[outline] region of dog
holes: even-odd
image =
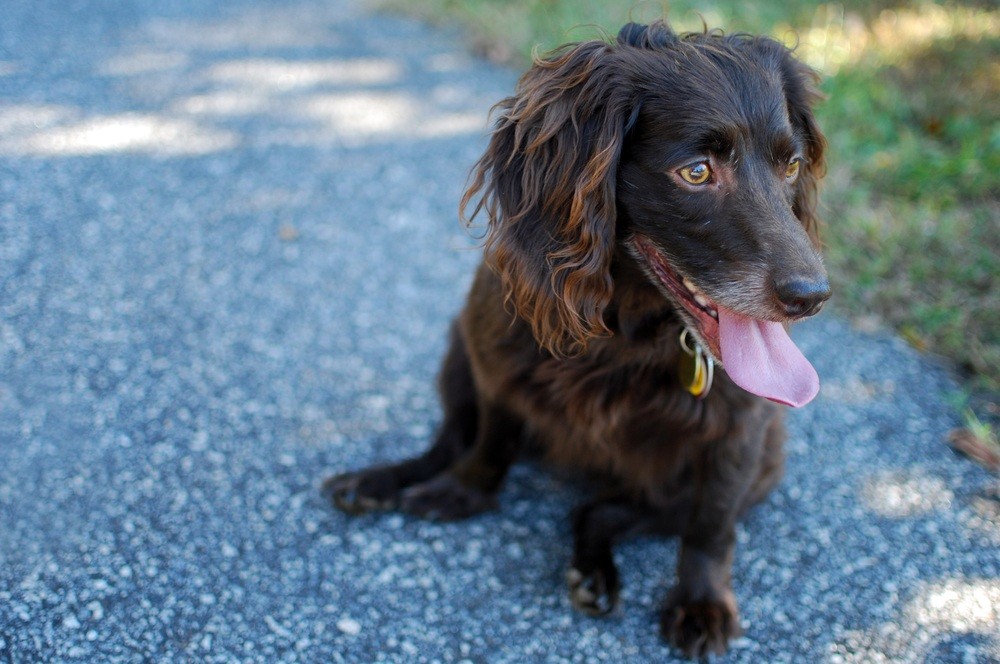
[[[787,335],[788,324],[816,313],[831,294],[819,249],[816,188],[824,169],[825,140],[814,117],[818,76],[783,45],[769,38],[709,31],[678,35],[663,21],[625,25],[613,42],[597,40],[568,45],[535,62],[520,80],[513,95],[499,103],[488,148],[474,168],[460,207],[467,221],[484,212],[488,220],[483,261],[477,272],[466,304],[454,323],[439,382],[444,418],[432,446],[418,458],[328,478],[322,490],[337,507],[350,513],[390,509],[438,519],[460,519],[496,507],[495,497],[510,466],[523,453],[583,472],[597,487],[596,496],[572,514],[574,553],[567,577],[572,605],[589,614],[604,614],[616,607],[620,585],[611,545],[634,532],[680,536],[676,581],[660,611],[660,630],[667,641],[689,658],[724,652],[741,629],[731,579],[737,519],[773,488],[783,472],[783,405],[803,406],[818,392],[818,376]]]

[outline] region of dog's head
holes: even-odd
[[[816,312],[829,295],[828,281],[817,248],[816,184],[824,166],[824,141],[811,110],[817,100],[816,75],[779,43],[766,38],[711,33],[676,36],[665,23],[624,26],[614,44],[594,41],[571,45],[536,63],[520,80],[515,95],[498,104],[499,117],[488,149],[478,164],[462,204],[489,214],[486,258],[502,278],[508,300],[531,325],[539,343],[557,355],[582,350],[591,338],[609,333],[602,316],[615,291],[610,269],[614,256],[629,255],[672,302],[706,349],[730,369],[737,364],[736,351],[723,348],[734,334],[756,335],[777,354],[784,348],[775,327]]]

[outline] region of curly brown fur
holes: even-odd
[[[815,74],[778,43],[765,38],[715,33],[676,35],[663,23],[624,26],[615,44],[593,41],[567,46],[535,64],[521,79],[513,96],[496,105],[498,116],[489,147],[476,166],[461,207],[488,218],[485,258],[455,326],[440,382],[445,417],[434,445],[419,459],[329,478],[323,488],[339,508],[352,511],[389,507],[443,519],[460,518],[493,506],[493,497],[525,444],[552,462],[602,476],[601,497],[574,512],[575,548],[569,579],[574,606],[593,614],[613,609],[619,584],[610,549],[615,540],[633,532],[658,532],[682,537],[676,582],[664,604],[660,628],[668,640],[689,657],[723,651],[740,626],[730,580],[737,518],[775,486],[782,470],[783,408],[743,390],[719,370],[712,390],[700,400],[682,388],[677,375],[680,330],[696,324],[656,276],[658,261],[684,275],[715,302],[763,320],[789,322],[815,312],[830,293],[817,249],[816,184],[823,171],[824,141],[811,111],[818,96]],[[695,163],[711,165],[713,179],[696,186],[680,179],[683,168]]]

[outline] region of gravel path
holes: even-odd
[[[479,154],[488,106],[511,90],[516,74],[470,58],[458,37],[410,21],[371,14],[347,0],[243,0],[225,3],[4,0],[0,31],[0,662],[634,662],[671,660],[654,629],[657,605],[670,583],[677,544],[648,539],[620,547],[624,611],[604,621],[579,616],[571,611],[562,580],[571,545],[566,516],[581,492],[532,467],[517,467],[501,497],[502,511],[459,525],[432,524],[395,515],[349,519],[329,509],[316,492],[322,475],[420,451],[440,415],[432,386],[449,319],[459,308],[479,253],[456,221],[455,208],[467,170]],[[1000,508],[991,476],[942,444],[956,421],[946,402],[957,387],[945,372],[891,337],[861,333],[826,315],[799,328],[797,338],[825,381],[816,403],[792,414],[787,479],[741,528],[735,580],[746,630],[726,662],[1000,662]]]

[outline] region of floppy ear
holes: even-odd
[[[782,64],[789,115],[792,124],[804,139],[805,149],[803,168],[796,183],[796,190],[793,211],[805,227],[815,246],[820,246],[819,228],[820,222],[817,211],[817,188],[819,180],[825,175],[825,156],[826,140],[820,130],[813,113],[813,107],[824,97],[817,87],[820,77],[813,69],[795,59],[788,49],[784,49],[785,53]]]
[[[557,356],[581,352],[592,337],[610,334],[602,315],[612,295],[610,268],[615,246],[616,199],[615,184],[627,119],[624,86],[615,78],[614,47],[598,40],[567,46],[546,59],[536,59],[532,68],[520,79],[514,95],[494,107],[499,115],[487,150],[473,170],[472,181],[461,201],[462,216],[469,220],[484,208],[489,218],[484,257],[502,280],[506,300],[530,325],[539,344]],[[474,199],[472,214],[464,214]]]

